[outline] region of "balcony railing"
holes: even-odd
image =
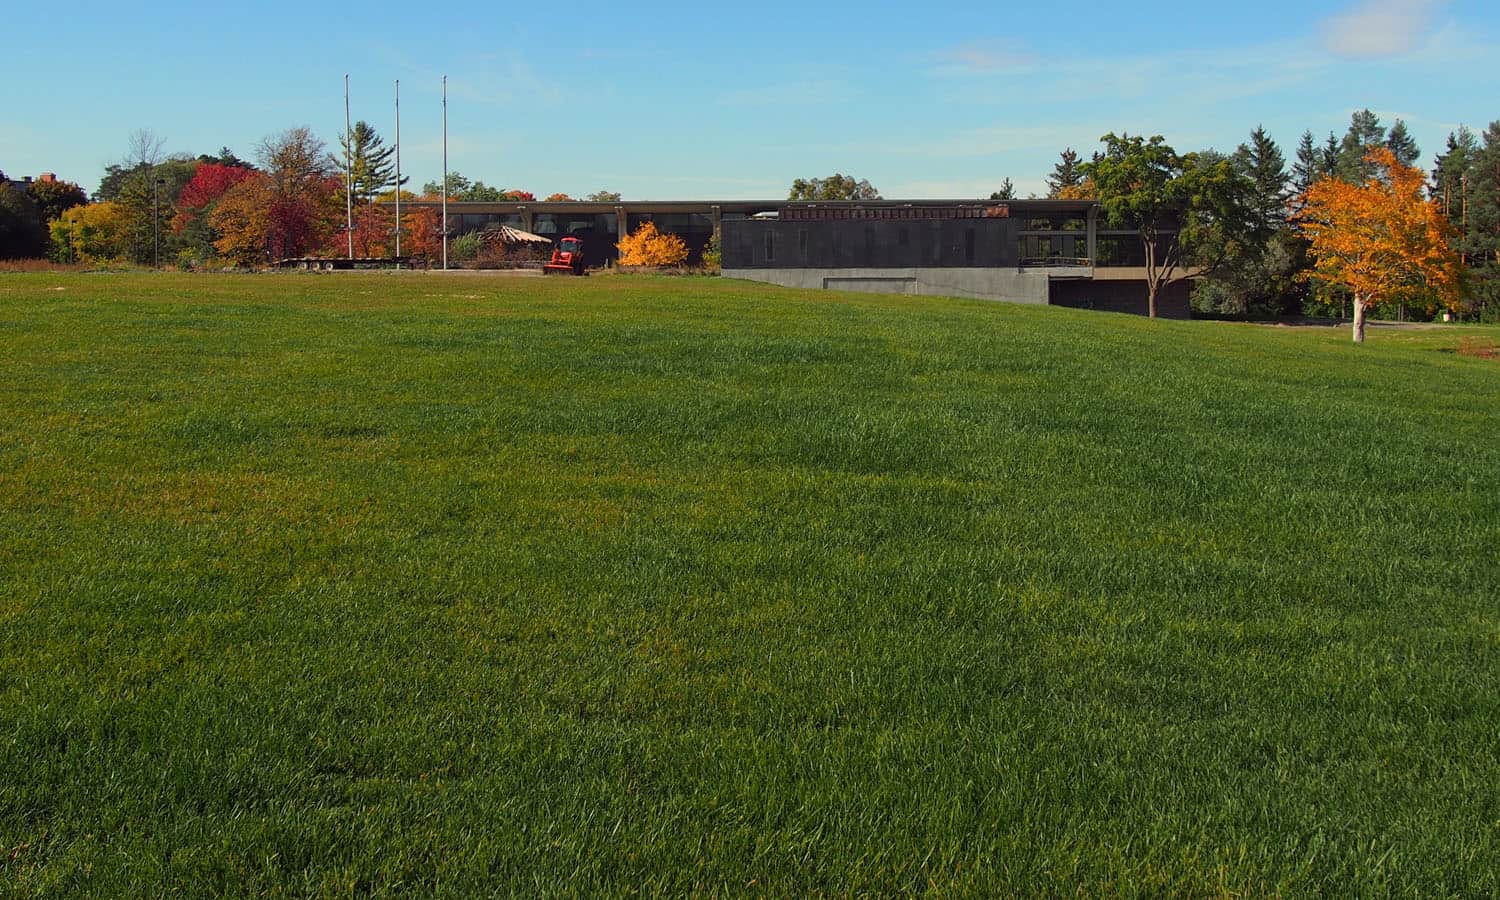
[[[1022,258],[1020,264],[1021,268],[1043,267],[1050,268],[1092,268],[1094,264],[1091,259],[1084,257],[1032,257]]]

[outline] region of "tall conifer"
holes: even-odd
[[[364,121],[357,121],[352,129],[352,134],[340,134],[340,147],[347,152],[350,159],[350,173],[354,195],[367,204],[378,194],[392,187],[396,187],[393,162],[394,148],[385,147],[383,141],[374,128]],[[403,184],[410,179],[404,176],[401,180]]]
[[[1396,118],[1385,139],[1385,146],[1392,151],[1398,161],[1407,166],[1414,166],[1420,157],[1420,149],[1410,134],[1403,120]]]
[[[1370,149],[1385,144],[1386,130],[1380,123],[1378,116],[1367,108],[1352,114],[1349,128],[1338,145],[1335,174],[1340,178],[1354,184],[1362,184],[1374,171],[1365,158]]]
[[[1081,185],[1084,180],[1084,175],[1079,166],[1079,155],[1071,148],[1066,148],[1060,155],[1060,161],[1055,164],[1053,174],[1047,178],[1049,198],[1056,199],[1064,189]]]

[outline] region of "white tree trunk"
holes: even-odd
[[[1357,295],[1353,298],[1353,342],[1360,343],[1365,342],[1365,304],[1363,296]]]

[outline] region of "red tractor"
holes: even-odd
[[[542,267],[544,275],[557,273],[581,276],[586,274],[582,241],[578,237],[569,236],[561,239],[553,250],[550,261]]]

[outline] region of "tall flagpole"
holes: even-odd
[[[344,137],[346,161],[346,231],[348,251],[348,258],[352,260],[354,256],[352,217],[352,163],[351,159],[352,137],[350,124],[349,87],[349,76],[346,72],[345,79],[346,129]]]
[[[442,78],[442,116],[443,138],[443,174],[442,197],[442,267],[445,271],[448,267],[448,233],[447,200],[448,167],[447,134],[446,74]]]
[[[402,188],[400,162],[400,115],[399,92],[399,78],[395,82],[395,172],[396,180],[395,221],[395,256],[399,258],[401,254],[401,192]]]

